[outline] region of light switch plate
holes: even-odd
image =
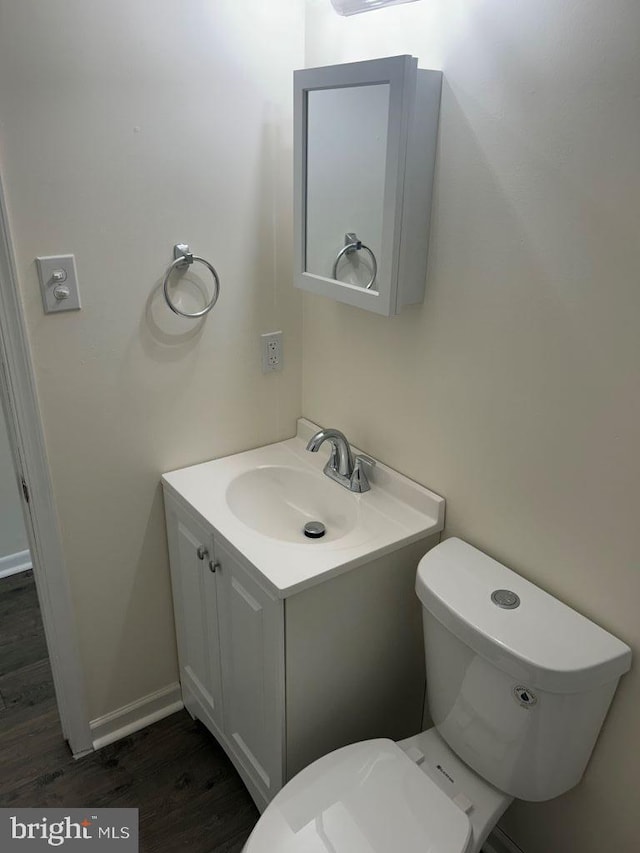
[[[44,309],[45,313],[59,313],[64,311],[77,310],[81,308],[75,260],[74,255],[62,255],[58,256],[51,256],[37,257],[38,272]]]

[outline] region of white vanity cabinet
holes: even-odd
[[[279,596],[252,565],[189,505],[165,487],[165,502],[181,686],[186,709],[208,727],[232,760],[259,809],[263,810],[287,780],[320,756],[349,743],[374,737],[389,737],[397,741],[421,730],[425,682],[420,606],[414,591],[416,567],[421,556],[439,540],[434,534],[289,596]]]
[[[423,554],[438,541],[444,522],[444,499],[378,462],[370,475],[371,489],[359,495],[343,488],[322,473],[329,453],[307,453],[306,445],[319,426],[300,418],[295,438],[163,474],[163,482],[182,694],[186,708],[210,730],[229,756],[261,811],[290,777],[327,752],[360,740],[385,736],[397,741],[421,731],[425,689],[425,673],[421,607],[415,592],[416,567]],[[302,528],[310,518],[321,519],[328,529],[325,539],[306,539]]]
[[[280,598],[260,582],[260,573],[187,505],[165,489],[165,503],[183,700],[191,715],[201,720],[218,740],[238,770],[259,809],[263,810],[284,783],[309,763],[329,751],[358,740],[383,736],[400,739],[421,730],[425,682],[420,607],[414,591],[416,565],[426,550],[437,542],[438,536],[430,536],[289,597]]]
[[[282,715],[284,637],[283,602],[268,594],[254,579],[235,556],[217,540],[213,529],[205,526],[172,496],[165,494],[165,502],[180,675],[184,704],[191,715],[201,720],[220,742],[240,773],[258,806],[263,809],[283,784]]]

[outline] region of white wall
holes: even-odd
[[[5,184],[65,556],[72,583],[91,717],[98,717],[177,680],[171,600],[159,476],[161,472],[292,435],[300,408],[300,302],[291,289],[291,69],[302,64],[303,4],[284,0],[275,7],[256,0],[193,0],[189,4],[166,0],[115,0],[87,3],[82,0],[0,0],[0,164]],[[201,325],[175,317],[162,302],[157,289],[175,243],[183,241],[215,264],[222,278],[222,293],[214,311]],[[82,298],[82,312],[43,316],[34,262],[36,255],[75,252]],[[286,366],[281,374],[261,375],[259,333],[283,329]]]
[[[638,3],[552,0],[430,0],[341,19],[324,0],[307,2],[306,59],[307,67],[406,53],[419,57],[421,66],[444,70],[441,125],[426,302],[391,321],[305,293],[303,407],[306,417],[344,430],[357,445],[447,497],[447,534],[466,538],[573,605],[640,650],[640,571],[636,533],[640,516],[640,331],[640,162],[639,57],[640,7]],[[527,853],[630,851],[638,849],[637,815],[640,682],[636,669],[624,679],[584,781],[576,790],[548,804],[512,806],[504,825]]]
[[[28,549],[28,545],[20,501],[18,495],[18,488],[9,446],[4,414],[0,407],[0,570],[3,566],[2,560],[24,551]]]

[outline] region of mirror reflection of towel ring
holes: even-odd
[[[368,283],[364,285],[364,289],[371,289],[375,282],[377,275],[377,262],[373,251],[366,245],[360,241],[355,233],[350,232],[345,235],[345,246],[339,251],[333,264],[332,277],[337,280],[337,270],[338,264],[341,258],[346,255],[350,255],[357,251],[364,250],[369,254],[372,264],[372,274]]]
[[[192,254],[187,244],[176,244],[174,247],[174,260],[168,268],[163,281],[163,289],[165,301],[171,310],[177,315],[188,318],[200,318],[209,313],[216,303],[220,292],[220,284],[219,277],[213,265],[206,260]],[[199,262],[206,266],[213,276],[214,282],[213,294],[211,300],[202,310],[190,313],[180,310],[172,301],[169,295],[169,282],[171,274],[174,270],[188,267],[195,262]]]

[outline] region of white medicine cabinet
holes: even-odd
[[[421,302],[424,296],[442,75],[439,71],[418,69],[415,57],[400,56],[294,71],[294,159],[295,285],[303,289],[387,316],[398,314],[404,306]]]

